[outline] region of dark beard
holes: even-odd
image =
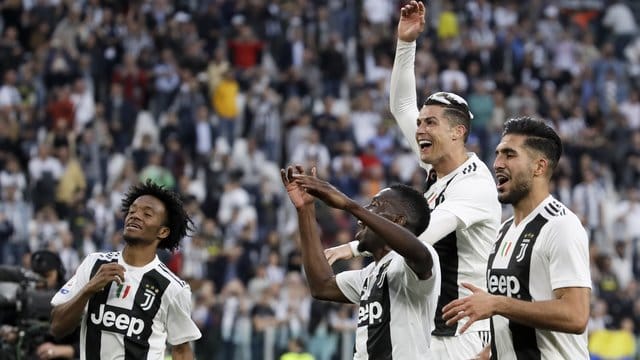
[[[522,181],[522,182],[517,183],[513,190],[504,195],[498,194],[498,199],[500,203],[505,204],[510,204],[514,205],[518,203],[530,193],[531,187],[531,182]]]

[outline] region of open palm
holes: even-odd
[[[412,1],[401,8],[401,16],[398,25],[398,39],[409,42],[415,41],[422,31],[424,30],[425,24],[426,9],[422,2]]]

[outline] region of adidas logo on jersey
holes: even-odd
[[[144,329],[145,325],[143,320],[135,317],[132,317],[125,313],[117,313],[111,310],[105,310],[105,306],[103,303],[99,308],[99,314],[91,313],[90,318],[91,322],[96,325],[102,325],[105,330],[112,331],[131,337],[134,335],[140,335]]]
[[[374,324],[378,320],[382,318],[383,311],[382,306],[379,302],[375,301],[369,303],[363,304],[359,307],[358,316],[358,326],[363,326],[369,324]]]
[[[518,297],[521,288],[519,280],[516,276],[506,275],[491,275],[488,280],[488,289],[490,293],[494,294],[498,294],[505,295],[509,297]]]

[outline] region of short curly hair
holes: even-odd
[[[179,194],[149,180],[144,183],[140,183],[131,187],[124,197],[122,201],[121,209],[125,215],[128,213],[130,207],[136,199],[142,196],[148,195],[156,198],[164,204],[166,211],[166,219],[164,225],[170,229],[169,236],[158,244],[158,248],[165,249],[172,251],[178,249],[182,238],[188,234],[186,233],[193,230],[193,222],[185,210]]]

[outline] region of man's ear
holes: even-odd
[[[465,134],[466,129],[464,125],[457,125],[453,127],[452,141],[453,140],[463,139]]]
[[[170,235],[170,231],[169,227],[165,226],[163,226],[159,229],[158,236],[161,240],[164,240]]]
[[[546,173],[549,169],[549,161],[543,157],[540,157],[536,162],[534,171],[534,175],[537,176],[541,176]]]

